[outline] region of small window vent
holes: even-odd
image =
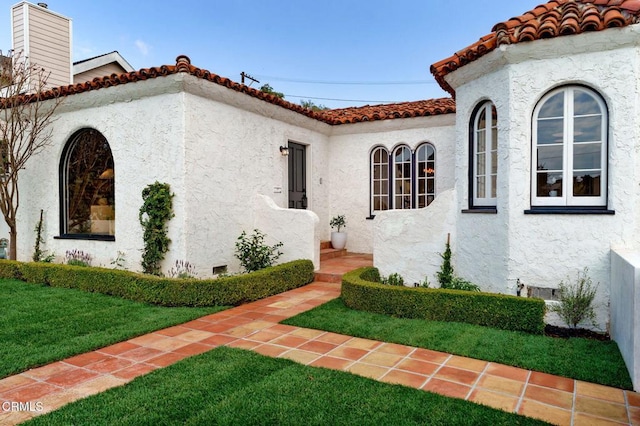
[[[547,288],[531,286],[527,286],[527,297],[533,298],[537,298],[545,300],[550,300],[555,301],[559,300],[559,289],[553,288]]]
[[[213,274],[216,275],[223,274],[227,273],[227,265],[224,265],[220,266],[214,266],[213,269]]]

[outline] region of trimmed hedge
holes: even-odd
[[[341,295],[345,305],[353,309],[385,314],[397,317],[467,323],[514,331],[520,331],[542,335],[544,329],[545,302],[541,299],[527,298],[499,294],[443,289],[414,288],[385,285],[375,281],[379,274],[376,268],[366,267],[349,272],[343,276]]]
[[[180,279],[164,278],[127,271],[94,267],[85,267],[36,262],[24,263],[2,259],[0,263],[0,278],[16,278],[31,283],[45,284],[54,287],[73,288],[115,296],[135,301],[164,306],[190,306],[194,307],[236,305],[260,299],[305,285],[314,280],[314,264],[309,260],[298,260],[267,268],[248,274],[212,279]]]

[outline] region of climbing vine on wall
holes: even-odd
[[[139,212],[139,219],[144,231],[143,237],[144,241],[144,248],[142,258],[142,268],[145,273],[157,275],[161,275],[160,264],[169,248],[170,240],[167,235],[167,223],[174,215],[173,211],[172,200],[175,194],[171,193],[169,184],[165,183],[160,183],[156,182],[147,186],[142,192],[143,204]]]

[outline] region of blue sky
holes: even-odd
[[[430,65],[473,43],[490,32],[493,25],[532,9],[543,0],[397,0],[393,1],[369,0],[234,0],[184,1],[166,0],[119,2],[88,0],[45,0],[51,10],[72,18],[74,61],[117,50],[137,69],[174,63],[177,55],[186,54],[196,66],[239,82],[243,71],[261,80],[254,87],[267,83],[293,103],[305,99],[334,108],[370,104],[427,99],[448,96],[438,86],[429,71]],[[17,1],[0,0],[0,50],[5,51],[11,47],[10,30],[10,9]],[[393,84],[367,84],[372,82]]]

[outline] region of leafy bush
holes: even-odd
[[[354,309],[390,315],[397,317],[468,323],[501,329],[541,334],[544,328],[545,301],[538,299],[532,299],[506,295],[445,289],[415,288],[384,285],[370,280],[380,275],[377,269],[368,267],[355,270],[344,275],[342,283],[342,298],[347,306]]]
[[[480,290],[479,286],[466,280],[456,276],[455,275],[447,287],[443,287],[446,288],[456,290],[470,291],[474,291],[479,292]]]
[[[416,283],[414,285],[415,287],[428,288],[429,288],[431,283],[430,284],[429,280],[427,276],[425,276],[424,280]]]
[[[404,286],[404,278],[400,275],[397,273],[393,273],[386,277],[382,277],[380,280],[381,283],[386,285],[397,286]]]
[[[314,280],[314,266],[310,260],[298,260],[267,268],[253,273],[215,279],[185,279],[179,280],[121,270],[94,267],[90,268],[38,262],[23,263],[15,261],[3,260],[0,264],[0,278],[16,278],[30,283],[43,284],[55,287],[73,288],[110,295],[141,302],[164,306],[215,306],[236,305],[260,299],[306,285]]]
[[[334,217],[330,220],[330,224],[331,228],[337,228],[337,232],[340,232],[342,227],[346,227],[346,224],[345,215],[338,215]]]
[[[585,268],[582,273],[578,272],[577,279],[575,283],[561,281],[559,285],[559,303],[551,306],[549,310],[558,314],[563,321],[570,327],[575,328],[581,323],[587,320],[594,326],[596,317],[593,304],[599,283],[593,286],[592,280],[588,274],[588,268]]]
[[[75,250],[70,250],[66,251],[65,258],[65,262],[67,265],[87,267],[91,265],[92,257],[90,254],[86,253],[81,250],[73,249]]]
[[[245,231],[243,231],[235,244],[236,248],[235,256],[240,260],[241,265],[246,272],[253,272],[273,265],[282,254],[279,250],[283,243],[279,242],[273,246],[269,246],[264,243],[265,235],[255,228],[254,233],[248,237]]]
[[[169,184],[156,182],[145,187],[142,192],[143,204],[139,211],[139,220],[144,230],[143,236],[144,246],[142,257],[142,268],[145,273],[156,275],[161,275],[160,264],[164,258],[165,254],[169,249],[170,240],[167,235],[167,222],[174,216],[173,209],[172,200],[175,194],[171,193]]]

